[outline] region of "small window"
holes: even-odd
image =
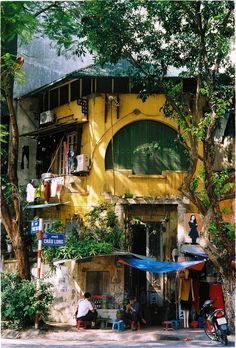
[[[41,112],[49,110],[49,92],[47,89],[47,91],[43,93],[43,100],[42,105]]]
[[[80,81],[79,79],[71,83],[71,101],[78,99],[80,96]]]
[[[115,78],[114,81],[114,93],[128,93],[129,91],[129,78]]]
[[[74,157],[77,153],[77,141],[78,139],[77,134],[78,133],[75,132],[68,134],[66,138],[66,148],[64,145],[64,141],[62,144],[59,153],[59,163],[58,174],[66,174],[66,162],[68,166],[68,174],[69,174],[75,169],[73,168],[74,162]],[[66,159],[66,155],[67,153],[67,157]]]
[[[108,294],[109,290],[109,272],[99,271],[88,271],[86,274],[86,291],[88,291],[93,295],[103,295]]]
[[[96,88],[96,92],[99,93],[112,93],[112,78],[108,77],[104,77],[106,78],[97,78]]]
[[[60,90],[60,105],[63,105],[69,102],[69,96],[68,89],[68,85],[65,85],[61,87]]]
[[[59,104],[58,92],[58,88],[55,89],[54,88],[51,92],[50,90],[50,109],[52,109],[58,106]]]
[[[83,78],[82,81],[82,96],[86,96],[91,94],[92,92],[91,78]]]

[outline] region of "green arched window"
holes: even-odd
[[[113,159],[114,157],[114,169],[131,169],[133,174],[147,174],[145,175],[161,174],[163,170],[186,171],[189,166],[189,159],[186,151],[183,145],[180,144],[177,138],[177,132],[171,128],[159,122],[147,120],[132,123],[123,128],[114,135],[113,140],[113,157],[112,155],[112,142],[111,140],[107,148],[105,160],[105,169],[113,169]]]

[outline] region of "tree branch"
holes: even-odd
[[[23,7],[25,11],[35,16],[36,17],[37,17],[43,13],[47,11],[51,8],[54,7],[58,7],[58,5],[55,1],[53,2],[49,5],[44,8],[40,9],[39,11],[34,13],[24,6]]]

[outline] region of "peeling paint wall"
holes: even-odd
[[[109,272],[109,283],[107,295],[115,299],[112,305],[111,304],[104,306],[104,310],[114,309],[119,307],[123,302],[124,290],[124,271],[123,267],[117,268],[115,264],[115,257],[100,256],[102,257],[93,257],[90,261],[80,262],[73,260],[57,263],[56,267],[53,271],[47,265],[43,265],[42,270],[42,278],[53,285],[52,291],[55,298],[50,313],[50,321],[61,322],[67,323],[72,325],[75,324],[75,320],[74,316],[77,306],[77,301],[83,297],[84,292],[89,291],[86,284],[86,271],[105,271]],[[101,309],[101,316],[103,311]]]

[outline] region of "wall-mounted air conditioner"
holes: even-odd
[[[40,125],[44,125],[45,124],[54,122],[54,116],[53,111],[49,110],[50,111],[47,111],[40,113]]]
[[[76,163],[75,168],[73,172],[74,173],[89,172],[90,163],[89,159],[89,155],[85,154],[81,154],[76,156]]]

